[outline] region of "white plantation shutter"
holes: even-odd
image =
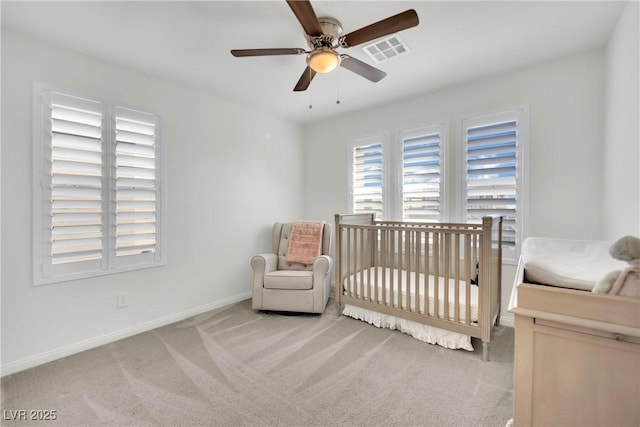
[[[115,148],[114,152],[115,162],[116,244],[116,257],[156,253],[157,249],[156,233],[157,215],[157,197],[158,186],[156,162],[156,143],[157,121],[155,116],[149,114],[122,108],[115,108]]]
[[[377,218],[382,218],[383,214],[383,180],[384,176],[383,165],[383,145],[381,141],[377,139],[372,139],[357,142],[352,145],[352,207],[353,213],[375,213]]]
[[[102,183],[103,169],[103,107],[101,103],[51,92],[46,100],[44,106],[46,118],[45,129],[50,140],[50,147],[46,152],[49,171],[41,183],[47,189],[45,220],[45,225],[48,235],[45,241],[46,256],[52,266],[69,263],[102,260],[104,256],[103,249],[104,228],[103,209],[104,192]]]
[[[441,173],[441,126],[432,127],[410,132],[401,133],[402,153],[402,216],[403,220],[413,221],[417,220],[440,221],[442,212],[441,207],[442,184]]]
[[[103,103],[48,90],[36,85],[34,92],[34,196],[34,284],[44,284],[163,264],[160,235],[162,212],[160,200],[160,172],[158,154],[158,117],[149,114],[117,107],[110,110]]]
[[[520,244],[522,210],[521,195],[521,182],[522,163],[520,110],[463,121],[463,133],[466,144],[465,155],[466,164],[465,213],[468,221],[478,221],[483,215],[503,215],[503,247],[506,257],[510,257],[509,250],[514,255]]]
[[[493,114],[485,114],[463,119],[459,123],[461,131],[451,140],[446,131],[450,125],[446,122],[433,122],[425,127],[399,130],[391,143],[384,132],[377,136],[351,140],[349,181],[352,213],[374,212],[378,218],[408,221],[480,222],[484,215],[503,216],[503,260],[509,263],[517,261],[523,236],[526,236],[527,177],[526,162],[529,128],[529,113],[526,105]],[[460,156],[453,163],[447,153]]]

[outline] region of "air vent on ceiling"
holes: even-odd
[[[362,48],[366,54],[378,63],[385,61],[391,58],[409,53],[410,51],[408,47],[404,42],[397,34],[393,34],[384,38],[378,39]]]

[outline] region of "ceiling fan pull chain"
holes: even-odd
[[[312,109],[312,101],[311,90],[308,90],[309,98],[309,104],[308,108],[311,109]],[[312,78],[313,77],[311,68],[309,68],[309,78],[310,82]]]
[[[340,70],[337,70],[336,77],[337,81],[336,86],[336,104],[340,105]]]

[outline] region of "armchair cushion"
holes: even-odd
[[[269,289],[281,289],[304,290],[313,289],[313,274],[311,271],[301,270],[278,270],[264,274],[264,288]]]

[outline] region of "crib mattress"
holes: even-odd
[[[530,283],[539,283],[559,287],[589,291],[609,272],[626,268],[627,264],[611,257],[608,250],[613,242],[607,241],[558,239],[529,237],[523,241],[522,250],[522,261],[524,268],[525,280]]]
[[[371,267],[360,272],[355,273],[345,279],[343,285],[346,295],[348,291],[360,298],[371,299],[375,298],[375,286],[378,290],[377,303],[391,305],[404,309],[416,311],[416,296],[418,296],[420,313],[425,313],[425,277],[423,273],[418,274],[418,291],[416,295],[416,273],[411,271],[408,278],[410,303],[407,307],[407,271],[393,268]],[[448,318],[451,322],[456,320],[455,313],[456,302],[458,306],[458,321],[464,324],[466,317],[466,282],[438,277],[438,317],[445,318],[445,307],[448,307]],[[470,288],[470,318],[472,322],[478,322],[478,287],[473,284]],[[428,275],[428,293],[429,315],[434,317],[435,309],[435,280],[433,275]],[[448,301],[445,305],[445,285],[448,281]],[[456,284],[459,292],[457,303],[455,292]],[[394,277],[394,290],[389,288]],[[361,294],[361,281],[364,298]],[[388,287],[383,291],[383,284]]]

